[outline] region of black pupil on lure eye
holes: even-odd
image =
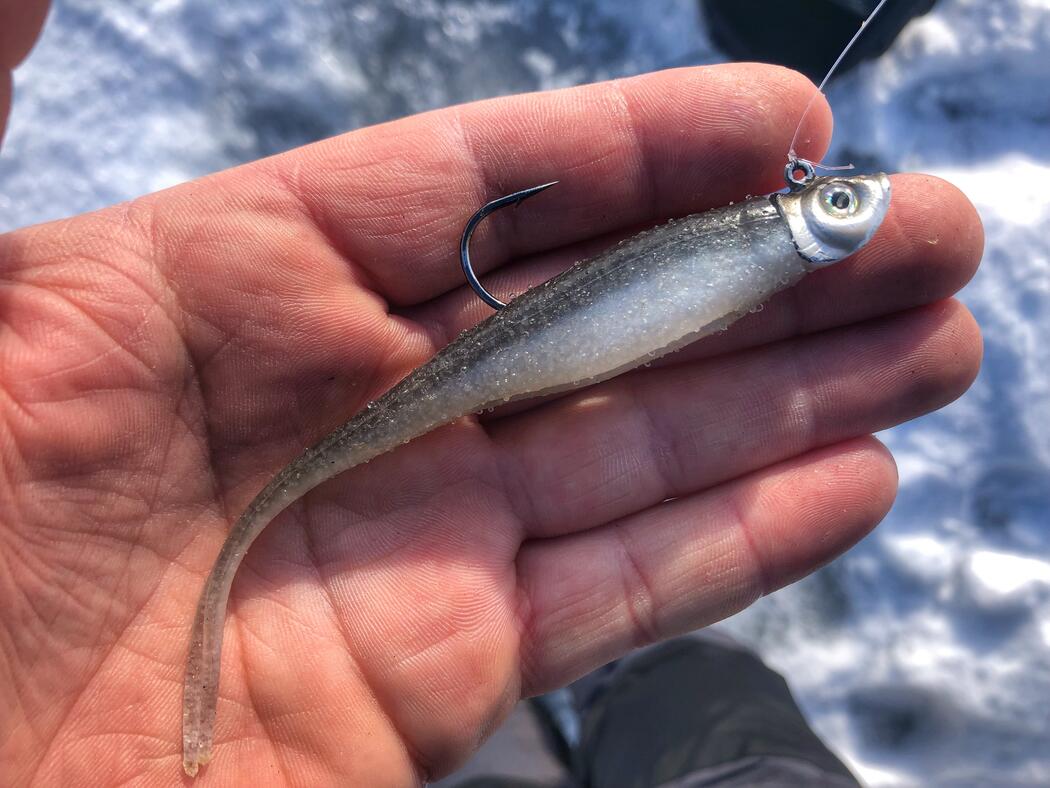
[[[851,198],[848,192],[844,191],[836,191],[831,196],[831,203],[834,208],[841,210],[845,210],[849,208],[851,203]]]

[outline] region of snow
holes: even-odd
[[[902,469],[899,501],[883,525],[852,552],[812,577],[757,604],[726,624],[784,671],[816,728],[870,785],[1032,785],[1050,783],[1050,439],[1050,27],[1049,0],[941,0],[932,14],[912,22],[886,55],[833,83],[828,94],[838,122],[830,163],[853,161],[864,169],[925,170],[954,181],[972,198],[986,224],[987,250],[981,271],[961,295],[985,329],[987,361],[973,389],[954,405],[883,435]],[[425,109],[491,95],[562,86],[675,65],[716,61],[694,0],[548,0],[542,4],[520,0],[302,0],[298,3],[252,0],[124,0],[101,5],[89,0],[57,0],[43,39],[16,78],[16,103],[0,165],[0,229],[85,211],[344,130]]]
[[[978,551],[970,556],[964,568],[966,586],[973,603],[982,610],[993,613],[1002,611],[1023,613],[1039,603],[1050,590],[1050,563],[1020,556],[989,551]]]

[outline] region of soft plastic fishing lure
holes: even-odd
[[[225,610],[234,575],[249,546],[278,513],[326,480],[451,421],[509,401],[595,383],[635,367],[725,327],[814,270],[837,262],[861,248],[878,228],[890,203],[890,183],[885,174],[844,178],[813,178],[789,193],[757,198],[674,221],[643,233],[523,294],[471,329],[334,432],[291,462],[259,493],[233,527],[206,582],[193,623],[185,682],[183,717],[184,768],[191,776],[210,758],[217,699]],[[462,258],[472,284],[484,292],[470,268],[467,246],[472,229],[492,210],[528,197],[541,186],[490,203],[473,216],[463,237]],[[813,172],[796,161],[793,171]],[[489,294],[490,304],[504,306]]]
[[[460,417],[517,399],[535,397],[608,379],[726,327],[808,273],[848,257],[867,243],[884,219],[891,199],[888,176],[816,177],[813,163],[796,156],[794,146],[816,93],[803,111],[791,143],[785,175],[789,191],[690,216],[642,233],[599,256],[583,261],[506,305],[486,290],[473,272],[468,245],[475,227],[495,210],[519,203],[554,184],[544,184],[488,202],[467,221],[459,254],[468,283],[497,313],[468,331],[350,420],[292,461],[256,496],[231,530],[206,581],[193,622],[183,699],[183,767],[191,777],[211,758],[226,606],[234,577],[244,555],[261,531],[285,508],[328,479]],[[881,0],[822,81],[819,93],[866,26],[888,0]]]

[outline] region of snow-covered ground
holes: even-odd
[[[986,365],[971,393],[943,411],[884,434],[902,469],[900,500],[882,527],[850,554],[818,574],[735,617],[728,625],[785,671],[817,728],[871,784],[1050,784],[1050,188],[1050,0],[941,0],[932,14],[911,24],[886,56],[833,84],[828,94],[837,116],[836,144],[827,160],[890,170],[917,169],[941,175],[960,185],[977,205],[987,228],[986,262],[963,296],[986,331]],[[458,101],[504,93],[567,85],[674,65],[716,61],[694,0],[300,0],[294,4],[272,0],[119,0],[57,0],[42,41],[16,77],[16,104],[0,165],[0,230],[88,210],[350,128]]]

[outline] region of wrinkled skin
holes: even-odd
[[[518,292],[638,226],[774,188],[798,113],[814,87],[779,68],[741,65],[669,72],[614,83],[464,106],[367,129],[105,210],[0,236],[0,767],[9,784],[177,783],[180,779],[180,701],[187,632],[201,585],[234,516],[281,465],[487,313],[461,285],[454,253],[461,224],[479,203],[512,189],[560,177],[563,184],[521,208],[496,216],[477,234],[476,256],[499,294]],[[198,777],[202,784],[409,785],[461,763],[520,697],[554,687],[636,646],[718,620],[833,558],[874,527],[892,503],[897,479],[891,457],[869,434],[941,406],[964,392],[979,368],[980,338],[968,311],[949,297],[974,273],[983,242],[977,215],[954,187],[924,176],[898,176],[890,215],[871,244],[854,258],[812,276],[742,323],[655,366],[550,402],[460,421],[325,485],[284,514],[251,550],[234,586],[226,633],[215,759]],[[830,114],[821,102],[803,133],[815,158],[830,134]]]

